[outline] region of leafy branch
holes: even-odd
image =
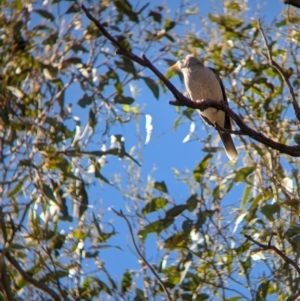
[[[49,295],[54,299],[52,300],[60,300],[60,298],[58,294],[53,290],[43,283],[34,279],[34,278],[25,271],[22,268],[16,259],[8,252],[6,252],[6,257],[10,263],[14,266],[16,270],[20,273],[24,280],[28,281],[30,283],[35,287],[43,291]]]
[[[245,124],[242,117],[241,117],[231,110],[226,104],[212,100],[203,100],[200,102],[194,102],[189,99],[179,92],[171,82],[152,64],[143,53],[140,57],[129,51],[111,35],[99,21],[92,16],[86,7],[82,4],[81,6],[87,17],[94,23],[104,36],[114,44],[117,48],[116,53],[122,55],[151,70],[166,86],[172,93],[176,100],[168,102],[172,105],[181,106],[185,106],[203,111],[204,110],[211,107],[226,112],[236,123],[239,127],[241,131],[231,131],[239,135],[246,135],[257,141],[282,153],[284,153],[294,157],[300,157],[300,147],[296,145],[291,146],[277,142],[267,137],[260,132],[256,131]],[[270,62],[278,71],[282,76],[287,84],[289,83],[281,68],[269,56]],[[292,95],[294,108],[298,119],[300,118],[300,111],[295,105],[295,96],[290,85],[288,85],[291,95]],[[226,132],[229,130],[221,129]]]
[[[258,24],[258,28],[263,38],[265,45],[267,49],[267,55],[265,55],[267,58],[269,62],[270,66],[272,66],[279,74],[280,75],[287,86],[290,94],[292,98],[292,102],[296,117],[300,122],[300,111],[295,92],[294,91],[292,85],[289,80],[288,76],[282,67],[274,60],[272,56],[271,47],[268,42],[265,34],[261,26],[261,25],[260,21]]]

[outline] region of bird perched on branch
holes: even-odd
[[[182,72],[186,89],[192,101],[199,102],[204,99],[210,99],[218,101],[225,101],[228,105],[228,103],[223,84],[220,78],[214,69],[205,67],[197,58],[191,55],[187,55],[185,59],[180,60],[174,65],[169,68],[172,69],[176,69]],[[213,108],[209,108],[203,111],[198,110],[199,114],[205,122],[213,126],[217,125],[225,129],[231,129],[231,121],[229,116],[223,111]],[[218,132],[223,143],[226,153],[230,160],[236,159],[238,155],[237,151],[235,147],[230,133],[223,132],[219,129]]]

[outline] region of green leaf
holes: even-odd
[[[81,180],[79,187],[78,196],[80,201],[79,210],[79,218],[81,218],[84,213],[88,208],[89,201],[88,200],[88,195],[86,191],[84,182],[82,181]]]
[[[71,14],[75,13],[80,12],[80,8],[78,4],[78,3],[75,2],[73,3],[72,4],[66,11],[65,14]]]
[[[272,222],[275,221],[274,214],[279,214],[280,212],[280,207],[277,203],[269,205],[265,205],[261,208],[261,212],[268,218],[268,220]]]
[[[154,232],[158,234],[162,231],[170,226],[174,221],[174,219],[170,218],[166,219],[163,219],[155,221],[145,226],[144,229],[139,231],[139,235],[143,241],[144,240],[145,240],[148,234],[149,234]]]
[[[237,12],[240,12],[241,10],[241,8],[239,4],[234,2],[230,2],[232,3],[228,3],[226,6],[227,9],[230,10]]]
[[[56,170],[58,169],[62,171],[67,174],[69,174],[70,170],[70,166],[68,162],[63,155],[56,155],[48,158],[47,157],[47,162],[48,170]],[[56,136],[57,141],[59,141],[59,136]]]
[[[58,34],[59,33],[55,32],[53,33],[46,38],[42,43],[43,45],[47,45],[54,46],[52,45],[56,44],[58,38]]]
[[[244,191],[244,193],[241,203],[240,207],[242,208],[240,209],[244,209],[247,202],[249,198],[250,194],[252,190],[252,186],[251,185],[247,185]]]
[[[182,224],[182,229],[187,236],[191,234],[190,233],[192,229],[194,226],[193,221],[189,220],[185,220]]]
[[[15,196],[22,190],[24,186],[24,182],[26,181],[27,177],[24,177],[20,179],[19,180],[16,185],[12,188],[12,190],[8,192],[8,196],[9,198],[13,198]]]
[[[145,301],[144,294],[144,292],[140,289],[136,288],[135,291],[136,294],[133,300],[134,301]]]
[[[200,229],[200,228],[206,221],[207,215],[205,211],[204,212],[200,210],[199,211],[197,214],[197,220],[195,224],[196,229]]]
[[[97,277],[93,277],[89,276],[88,279],[88,280],[92,281],[93,286],[98,287],[100,291],[102,291],[111,296],[112,294],[112,293],[108,285],[102,281],[98,278]]]
[[[126,270],[124,274],[123,275],[122,281],[121,284],[122,292],[123,294],[129,291],[132,284],[132,276],[130,272],[131,271]]]
[[[22,2],[24,1],[20,0],[16,0],[13,2],[11,3],[14,3],[16,9],[20,11],[23,9],[23,3]],[[0,4],[2,4],[1,1]]]
[[[278,28],[282,27],[287,25],[287,19],[282,19],[282,20],[276,23],[275,26]]]
[[[195,110],[191,108],[186,108],[188,109],[183,110],[182,115],[193,121],[194,121],[192,118],[193,113],[194,115]]]
[[[192,194],[194,195],[191,195],[187,201],[186,200],[187,208],[190,212],[194,211],[197,207],[198,203],[197,195],[196,194]]]
[[[151,16],[155,22],[160,23],[161,23],[162,19],[162,17],[161,13],[160,13],[156,11],[150,11],[148,15],[149,16]]]
[[[63,69],[69,66],[73,65],[82,64],[82,62],[81,58],[75,57],[71,57],[67,59],[62,62],[62,67]]]
[[[116,233],[114,229],[110,232],[106,232],[102,231],[99,225],[99,223],[96,218],[95,214],[93,212],[93,223],[98,234],[98,235],[97,239],[99,243],[103,243],[107,241],[110,237],[114,236]]]
[[[210,20],[214,23],[216,23],[222,27],[224,27],[228,30],[236,29],[239,27],[243,25],[243,21],[239,20],[241,19],[236,19],[233,17],[229,15],[221,15],[209,14],[208,16]]]
[[[158,99],[159,97],[159,87],[157,83],[151,78],[147,77],[142,77],[142,78],[146,84],[152,92],[155,98]]]
[[[56,202],[55,195],[54,197],[53,191],[47,184],[43,183],[42,186],[42,190],[44,194],[48,199],[53,201]]]
[[[133,21],[137,23],[139,22],[138,15],[137,13],[132,10],[132,7],[130,3],[126,0],[114,0],[114,4],[118,12],[122,15],[124,14],[128,16],[131,21]]]
[[[234,180],[234,182],[244,182],[249,175],[255,171],[255,167],[243,167],[239,169],[236,173]]]
[[[123,70],[136,76],[137,73],[133,63],[129,58],[124,57],[123,56],[121,61],[116,61],[115,63],[117,67]],[[111,75],[114,75],[110,77],[113,78],[115,77],[114,71],[112,70],[111,70]]]
[[[262,193],[258,195],[250,200],[249,199],[249,203],[251,203],[251,205],[249,209],[248,210],[247,209],[248,213],[246,217],[246,221],[249,223],[254,217],[255,220],[255,215],[258,208],[258,206],[264,198],[263,194]]]
[[[124,47],[127,51],[131,52],[132,50],[132,49],[131,45],[129,41],[126,37],[127,36],[122,35],[118,35],[114,37],[117,39],[118,43],[122,45],[122,47]]]
[[[80,229],[78,229],[73,232],[73,237],[79,240],[84,240],[86,237],[87,236],[85,232]]]
[[[206,41],[199,38],[193,36],[193,37],[190,38],[190,42],[191,46],[196,47],[194,48],[198,48],[205,49],[207,47],[207,43]]]
[[[55,19],[55,17],[49,12],[45,10],[37,9],[33,11],[37,13],[44,18],[53,22]]]
[[[52,32],[53,28],[49,26],[42,24],[38,24],[40,25],[35,25],[37,26],[33,27],[33,31],[43,31]]]
[[[168,202],[167,199],[166,199],[162,197],[156,197],[158,198],[153,198],[142,210],[142,214],[145,215],[159,210],[165,208]]]
[[[134,102],[134,98],[130,97],[126,97],[122,95],[118,95],[114,98],[114,102],[116,103],[123,104],[127,104],[129,105],[133,103]]]
[[[202,179],[203,175],[208,167],[209,163],[210,163],[211,159],[213,156],[212,154],[207,154],[209,155],[206,155],[194,170],[193,173],[194,178],[196,182],[200,183]]]
[[[177,266],[175,265],[171,265],[173,266],[165,267],[163,271],[165,276],[167,277],[167,282],[165,283],[171,284],[171,288],[172,287],[179,283],[181,276],[180,278],[181,273]],[[172,300],[183,300],[180,298],[175,298]]]
[[[89,124],[92,129],[95,130],[95,126],[97,125],[97,119],[95,114],[93,110],[91,108],[89,111]]]
[[[56,251],[60,249],[61,249],[64,244],[66,237],[67,236],[57,233],[51,238],[50,244],[50,248],[53,250],[57,250]]]
[[[176,24],[174,21],[172,21],[167,17],[165,21],[164,28],[167,32],[168,31],[174,28]]]
[[[80,51],[84,53],[88,53],[88,51],[83,45],[79,44],[76,44],[72,45],[70,49],[74,51],[75,53],[80,52]]]
[[[176,217],[180,214],[189,207],[186,205],[177,205],[170,209],[166,212],[166,217],[164,218],[169,219],[171,218],[172,219]]]
[[[168,193],[168,191],[166,185],[164,181],[160,182],[155,182],[154,184],[154,188],[158,190],[159,191],[166,193]]]
[[[294,136],[294,140],[297,145],[300,145],[300,135],[299,134],[295,134]]]
[[[180,232],[173,235],[164,241],[164,247],[170,250],[180,249],[187,246],[188,240],[189,242],[189,238],[184,232]]]
[[[84,108],[92,103],[94,98],[92,97],[94,96],[89,96],[86,94],[84,94],[82,98],[78,100],[77,104],[82,107]]]
[[[195,296],[193,294],[193,296],[189,294],[185,293],[180,296],[182,296],[182,300],[189,301],[204,301],[210,298],[210,296],[208,294],[202,293]]]
[[[176,131],[179,125],[182,118],[182,116],[180,116],[175,120],[174,125],[175,126],[173,126],[175,131]]]
[[[258,289],[256,297],[256,299],[254,300],[259,301],[265,301],[266,299],[267,294],[269,285],[270,283],[269,281],[265,281],[261,283]]]
[[[92,163],[95,169],[94,176],[101,181],[105,182],[106,184],[110,184],[109,180],[105,179],[107,178],[103,176],[100,171],[101,171],[101,167],[98,161],[94,160],[93,161]],[[117,155],[117,152],[116,153]]]

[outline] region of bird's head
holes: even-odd
[[[172,66],[168,69],[182,71],[186,68],[193,68],[193,66],[203,66],[203,65],[197,58],[192,55],[187,55],[185,58],[178,61]]]

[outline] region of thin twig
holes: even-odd
[[[167,296],[168,301],[172,301],[170,294],[165,285],[156,272],[153,268],[144,257],[140,251],[135,241],[133,231],[131,225],[126,217],[121,210],[119,212],[115,210],[112,207],[112,211],[118,216],[124,219],[126,222],[129,229],[132,241],[134,245],[136,251],[145,264],[148,266],[152,273],[160,284],[164,291]]]
[[[281,251],[276,247],[272,245],[271,244],[271,239],[268,244],[263,244],[255,240],[249,235],[244,235],[245,237],[246,238],[254,243],[264,250],[272,250],[276,252],[283,260],[294,267],[300,276],[300,268],[297,263],[289,258]]]
[[[272,66],[279,74],[280,75],[287,86],[290,94],[292,98],[292,102],[297,119],[300,121],[300,111],[299,106],[297,102],[296,95],[290,82],[288,77],[282,67],[273,59],[270,45],[269,45],[265,34],[261,26],[260,22],[258,22],[258,28],[263,38],[267,52],[267,56],[270,66]]]

